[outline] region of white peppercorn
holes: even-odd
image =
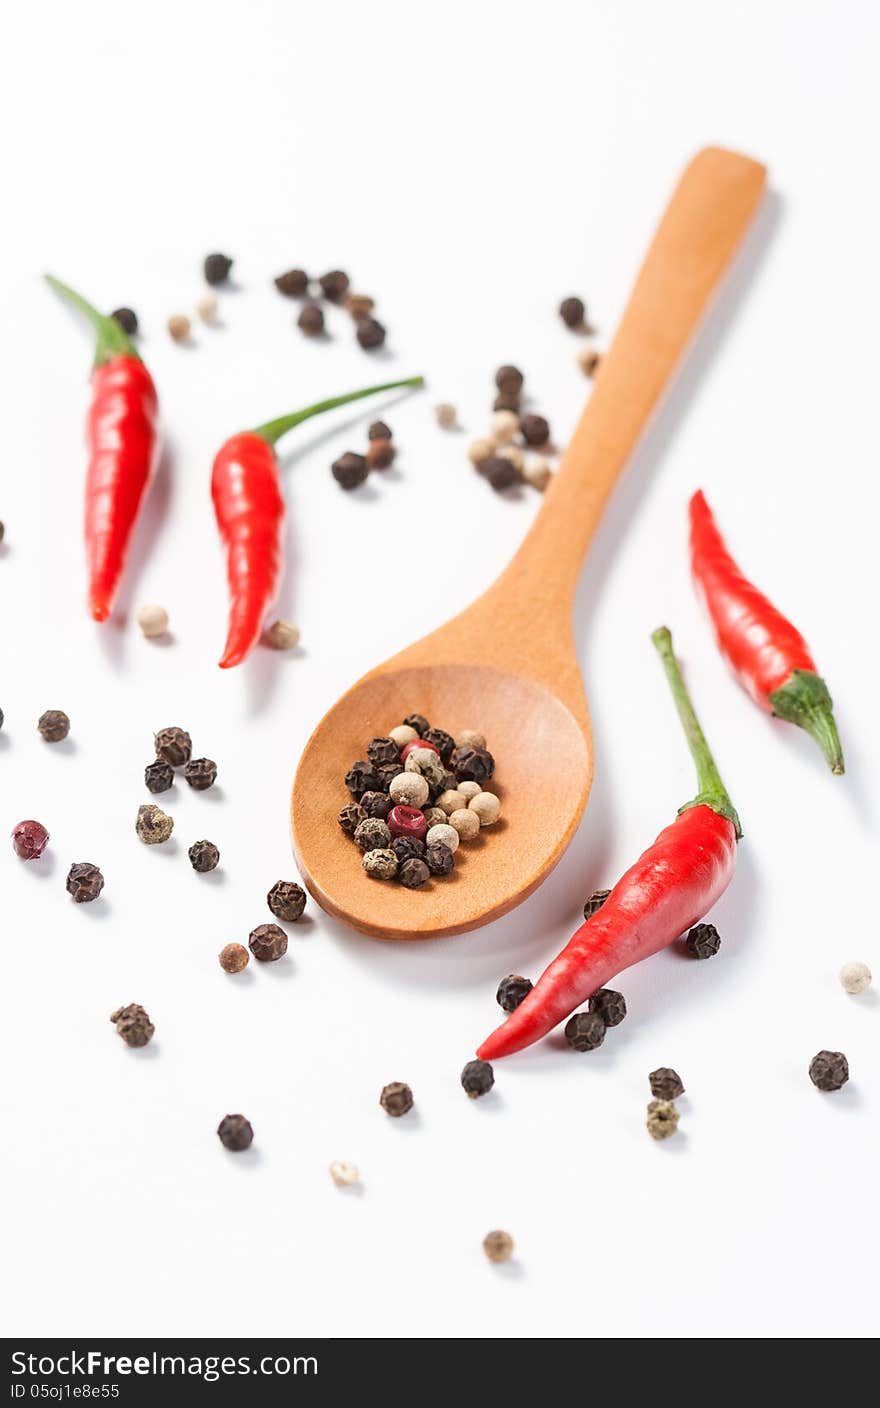
[[[521,476],[523,474],[525,466],[525,457],[521,449],[515,445],[511,444],[502,446],[497,452],[498,457],[508,460],[514,467]]]
[[[359,1182],[359,1170],[355,1164],[344,1161],[333,1161],[329,1167],[329,1172],[334,1183],[338,1186],[351,1186]]]
[[[180,314],[174,314],[168,319],[167,328],[172,339],[177,342],[184,342],[189,339],[191,332],[191,324],[190,320],[186,315]]]
[[[427,832],[425,842],[427,847],[437,844],[443,844],[454,852],[458,847],[460,841],[459,832],[448,823],[434,825]]]
[[[680,1115],[673,1102],[662,1099],[652,1099],[647,1108],[647,1115],[646,1126],[651,1137],[656,1140],[661,1141],[675,1134],[679,1123]]]
[[[481,827],[491,826],[498,820],[500,813],[500,800],[496,795],[488,792],[480,792],[468,801],[468,809],[476,814]]]
[[[472,442],[468,450],[468,457],[474,466],[478,467],[491,458],[495,451],[497,442],[491,437],[481,437]]]
[[[577,355],[577,361],[580,368],[586,376],[592,378],[598,369],[601,359],[600,355],[596,349],[588,345],[580,349]]]
[[[400,750],[409,743],[418,739],[420,735],[414,728],[406,724],[401,724],[389,730],[388,735]]]
[[[512,1257],[514,1249],[514,1243],[511,1235],[502,1230],[494,1230],[489,1232],[483,1241],[483,1248],[486,1256],[492,1263],[499,1264],[505,1263]]]
[[[502,445],[510,443],[519,431],[519,418],[515,412],[510,410],[499,410],[492,415],[491,428],[496,445]]]
[[[478,731],[469,729],[464,729],[456,737],[456,742],[457,746],[463,747],[467,746],[477,748],[486,748],[486,740],[485,735]]]
[[[367,851],[364,855],[362,861],[362,866],[365,872],[372,877],[382,880],[390,880],[396,876],[398,868],[398,860],[393,850],[384,847]]]
[[[466,800],[465,806],[476,796],[483,790],[478,783],[470,780],[466,780],[458,783],[456,789]]]
[[[300,642],[300,630],[296,625],[289,621],[278,619],[266,630],[266,642],[271,648],[281,651],[294,649]]]
[[[442,429],[452,429],[456,424],[457,418],[457,414],[455,406],[449,403],[438,403],[435,407],[435,415],[437,423]]]
[[[543,456],[538,456],[528,459],[522,471],[522,475],[525,481],[540,492],[545,490],[552,476],[553,471],[549,461]]]
[[[218,309],[218,301],[215,295],[211,294],[207,294],[198,300],[196,307],[196,312],[200,320],[205,324],[210,326],[216,324]]]
[[[173,818],[168,815],[155,804],[146,804],[139,807],[135,826],[136,832],[141,841],[149,845],[166,843],[170,837],[174,824]]]
[[[458,834],[461,840],[472,840],[477,836],[480,830],[480,821],[476,813],[467,808],[454,811],[449,817],[448,823]]]
[[[841,984],[846,992],[853,995],[862,993],[871,985],[872,975],[870,968],[863,962],[857,961],[845,964],[840,970],[839,977]]]
[[[168,629],[169,619],[167,611],[161,606],[152,604],[141,607],[137,613],[137,623],[146,638],[156,638],[162,636]]]
[[[468,806],[468,799],[465,794],[456,788],[445,791],[437,798],[437,807],[444,812],[444,820],[454,812]]]
[[[429,786],[427,780],[419,774],[411,771],[404,771],[392,779],[388,790],[395,803],[417,808],[421,808],[429,799]]]

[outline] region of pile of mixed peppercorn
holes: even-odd
[[[362,869],[374,879],[397,880],[407,888],[420,888],[433,876],[447,875],[454,869],[454,854],[460,842],[474,839],[482,828],[496,823],[501,812],[497,795],[483,789],[494,773],[495,763],[482,733],[466,729],[456,738],[441,728],[432,728],[424,716],[411,713],[385,737],[373,738],[366,747],[367,759],[354,762],[344,781],[353,799],[339,812],[338,823],[363,852]]]

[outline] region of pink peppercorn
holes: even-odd
[[[405,763],[408,756],[414,749],[421,748],[432,751],[440,757],[440,750],[435,744],[422,738],[417,738],[404,746],[400,753],[401,761]]]
[[[393,837],[408,837],[423,841],[427,833],[427,821],[421,810],[403,805],[396,805],[388,815],[386,823]]]
[[[36,859],[41,856],[49,840],[49,833],[42,824],[34,820],[26,820],[19,823],[12,832],[13,847],[17,855],[24,860]]]

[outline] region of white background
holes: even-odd
[[[865,3],[592,3],[296,6],[284,4],[85,4],[20,7],[7,30],[3,91],[2,448],[2,824],[38,816],[53,834],[46,860],[26,866],[2,848],[4,1293],[6,1333],[425,1336],[864,1336],[876,1331],[878,996],[846,997],[835,977],[844,959],[880,964],[877,934],[877,248],[877,8]],[[657,216],[688,156],[709,141],[732,145],[769,163],[773,193],[703,336],[607,514],[585,569],[575,625],[595,725],[596,782],[583,826],[558,871],[517,913],[473,935],[419,947],[384,946],[345,931],[310,905],[285,961],[227,979],[215,953],[269,917],[263,895],[278,876],[294,877],[287,836],[288,787],[305,737],[327,706],[362,670],[463,607],[510,558],[538,504],[495,499],[430,414],[435,399],[455,401],[468,435],[483,432],[495,365],[514,360],[563,443],[588,392],[555,304],[581,290],[604,342],[610,336]],[[597,1054],[576,1056],[552,1041],[497,1066],[495,1092],[472,1105],[458,1088],[458,1070],[496,1020],[495,983],[511,969],[536,975],[567,938],[591,889],[612,883],[693,790],[690,766],[648,635],[667,620],[745,827],[737,877],[714,915],[725,943],[711,964],[664,954],[621,978],[631,1014]],[[376,375],[428,375],[431,391],[385,409],[401,447],[396,471],[344,496],[327,468],[344,448],[361,449],[375,408],[309,425],[287,442],[288,564],[282,607],[303,629],[295,658],[259,651],[243,670],[220,674],[226,588],[207,490],[212,455],[226,434]],[[86,616],[80,522],[89,335],[38,281],[51,268],[105,307],[132,303],[162,399],[166,446],[114,624],[98,629]],[[810,740],[761,716],[728,677],[691,593],[685,561],[685,497],[702,483],[742,563],[806,631],[834,693],[849,773],[832,779]],[[295,263],[317,272],[342,265],[379,303],[390,333],[387,357],[361,353],[341,311],[325,344],[306,343],[270,277]],[[174,785],[174,843],[147,850],[132,830],[153,730],[177,722],[220,764],[220,784],[205,796]],[[234,254],[237,289],[222,298],[222,327],[175,347],[163,322],[201,295],[200,259],[214,247]],[[643,1129],[649,1069],[671,1063],[687,1084],[678,1138],[656,1146]],[[119,1043],[106,1016],[128,1000],[147,1005],[157,1036],[140,1054]],[[817,1094],[805,1071],[821,1046],[847,1051],[853,1079],[839,1096]],[[63,888],[70,862],[98,861],[108,880],[99,903],[74,908]],[[240,1109],[256,1127],[251,1155],[228,1156],[213,1133],[222,1114]],[[397,1077],[413,1084],[418,1112],[391,1122],[376,1104],[381,1085]],[[170,609],[173,640],[144,642],[130,616],[146,600]],[[49,748],[34,731],[38,714],[54,706],[71,714],[70,742]],[[185,847],[203,835],[220,845],[221,870],[206,878],[190,871]],[[516,1263],[493,1269],[479,1243],[497,1225],[516,1237]],[[326,1166],[340,1156],[360,1164],[362,1190],[337,1191]],[[536,758],[535,807],[550,806]]]

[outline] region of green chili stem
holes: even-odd
[[[833,773],[840,776],[845,772],[841,745],[832,709],[832,701],[826,682],[813,672],[795,669],[787,681],[777,690],[770,693],[769,700],[774,714],[805,729],[818,743]]]
[[[352,402],[383,392],[406,388],[416,388],[424,386],[424,377],[416,376],[406,379],[375,385],[318,402],[294,413],[268,422],[256,428],[253,432],[274,446],[280,438],[296,425],[314,416]]]
[[[139,354],[133,343],[119,323],[113,318],[101,313],[80,294],[53,276],[46,273],[45,281],[70,304],[76,308],[85,316],[94,328],[96,335],[95,365],[99,366],[118,356],[128,356],[140,360]]]
[[[738,816],[722,780],[695,711],[673,650],[671,633],[665,626],[653,631],[651,639],[661,659],[697,773],[699,792],[693,800],[679,810],[685,810],[698,805],[707,805],[720,814],[729,818],[736,829],[737,837],[741,836],[742,832]]]

